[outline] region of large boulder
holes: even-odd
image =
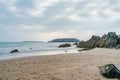
[[[120,79],[120,72],[118,68],[117,70],[117,67],[113,64],[107,64],[103,66],[100,66],[99,68],[101,75],[109,79]]]

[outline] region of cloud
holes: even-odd
[[[25,25],[23,24],[19,26],[22,28],[28,30],[36,30],[44,28],[42,27],[44,26],[38,25],[34,24],[36,25]]]
[[[32,16],[38,17],[43,15],[47,8],[48,7],[57,3],[57,0],[48,0],[50,1],[46,0],[41,1],[37,0],[34,0],[34,4],[33,2],[34,8],[33,9],[29,9],[25,12],[28,14]]]
[[[119,6],[120,0],[91,0],[93,1],[87,0],[0,0],[0,29],[1,32],[0,37],[1,35],[0,40],[2,41],[6,40],[16,41],[25,40],[27,36],[27,39],[33,39],[38,40],[36,39],[46,40],[46,41],[54,38],[63,37],[74,37],[85,40],[89,38],[90,36],[91,35],[96,34],[101,35],[110,31],[116,31],[118,34],[120,31],[119,32],[119,27],[120,15],[119,17],[120,11],[120,4]],[[15,38],[9,35],[13,35],[17,38],[13,39]]]

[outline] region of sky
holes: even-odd
[[[81,40],[87,40],[93,35],[97,35],[102,36],[102,35],[111,31],[113,31],[117,33],[118,35],[120,32],[120,0],[0,0],[0,42],[17,41],[48,41],[57,38],[77,38]]]

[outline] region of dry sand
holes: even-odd
[[[120,70],[120,50],[110,49],[97,48],[92,50],[87,51],[83,51],[79,53],[69,54],[63,54],[53,55],[41,56],[33,57],[21,58],[9,60],[0,61],[0,80],[109,80],[102,77],[99,72],[98,66],[100,66],[111,63],[115,64]]]

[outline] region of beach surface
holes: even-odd
[[[38,56],[22,58],[13,59],[0,61],[0,80],[110,80],[101,76],[98,67],[101,66],[102,66],[106,64],[115,64],[116,68],[117,66],[119,70],[120,68],[120,50],[112,49],[99,48],[95,48],[95,49],[84,51],[82,51],[78,53],[72,53],[52,55]],[[115,80],[114,78],[113,80]]]

